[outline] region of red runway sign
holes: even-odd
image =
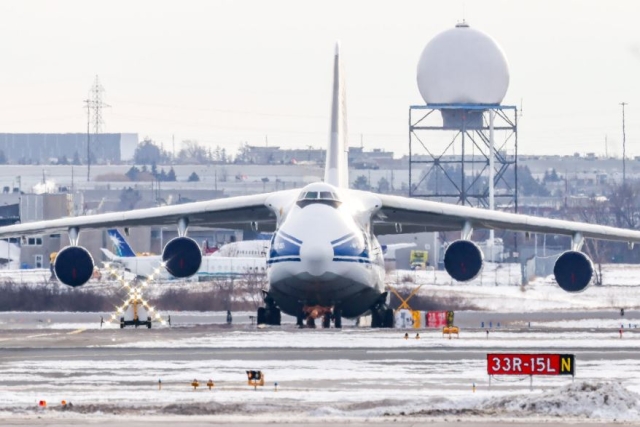
[[[574,375],[575,369],[575,364],[574,355],[546,354],[487,354],[487,370],[489,375]]]

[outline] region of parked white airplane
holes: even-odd
[[[113,245],[114,253],[105,248],[100,248],[110,262],[121,264],[128,271],[140,277],[148,277],[155,274],[156,270],[160,269],[160,279],[170,279],[175,278],[165,269],[160,267],[162,263],[162,257],[158,255],[138,256],[132,249],[124,237],[115,229],[108,229],[108,234]],[[220,277],[225,278],[240,277],[246,274],[266,274],[266,262],[265,257],[253,256],[238,256],[234,257],[222,256],[205,256],[196,275],[203,277]]]
[[[232,242],[224,245],[218,250],[209,256],[216,257],[266,257],[270,248],[270,240],[246,240],[242,241]]]
[[[281,310],[297,317],[299,323],[322,315],[324,326],[329,326],[332,315],[338,328],[343,316],[351,318],[371,312],[373,327],[388,327],[393,325],[393,313],[386,305],[387,294],[384,290],[383,251],[375,236],[400,232],[461,230],[461,239],[449,245],[444,256],[444,267],[455,280],[470,281],[480,272],[484,260],[477,245],[470,241],[473,228],[510,230],[573,236],[572,249],[559,257],[554,269],[556,280],[561,288],[570,292],[583,291],[591,281],[593,269],[590,259],[580,251],[585,237],[626,242],[640,242],[640,232],[592,224],[535,217],[348,189],[345,94],[338,48],[335,57],[330,141],[327,149],[324,182],[317,182],[300,189],[145,209],[43,221],[0,227],[0,238],[37,234],[69,232],[70,245],[60,251],[55,261],[55,271],[60,281],[71,286],[80,286],[88,281],[93,270],[93,261],[88,251],[79,245],[78,237],[83,228],[130,227],[140,225],[177,225],[179,236],[167,243],[162,254],[165,268],[175,277],[187,277],[197,273],[202,262],[201,249],[187,234],[188,224],[225,228],[245,228],[274,232],[268,256],[269,287],[265,297],[265,306],[258,310],[259,323],[279,325]]]

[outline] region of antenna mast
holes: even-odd
[[[625,118],[625,106],[629,104],[625,102],[619,103],[622,107],[622,123],[623,145],[623,155],[622,159],[623,163],[623,186],[626,186],[626,141]]]
[[[93,126],[94,136],[93,141],[94,149],[100,149],[99,138],[104,122],[102,114],[102,109],[111,106],[103,102],[102,96],[104,89],[99,80],[99,77],[96,75],[93,86],[90,88],[89,99],[85,100],[87,111],[87,181],[90,181],[91,150],[90,147],[90,125],[93,121]],[[91,120],[91,112],[93,112],[93,120]]]

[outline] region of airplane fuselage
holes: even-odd
[[[273,236],[267,260],[270,294],[283,312],[294,315],[304,306],[339,307],[344,317],[352,318],[364,314],[376,303],[384,289],[384,263],[382,249],[374,235],[370,233],[368,224],[358,223],[346,203],[322,200],[299,201],[286,214]],[[333,187],[320,183],[321,188]]]
[[[203,258],[201,266],[197,274],[198,277],[219,278],[243,277],[247,274],[265,274],[265,258],[261,257],[218,257],[208,256]],[[174,278],[161,266],[162,261],[160,256],[139,256],[135,257],[116,257],[111,261],[121,264],[126,270],[131,272],[140,277],[156,276],[160,279],[167,280]]]

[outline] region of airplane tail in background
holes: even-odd
[[[111,240],[116,255],[120,257],[136,257],[136,255],[125,239],[118,230],[114,229],[108,229],[107,232]]]
[[[336,43],[334,62],[331,123],[331,131],[329,144],[326,155],[326,160],[324,182],[340,188],[349,188],[348,167],[348,152],[346,110],[346,92],[340,56],[340,44]]]

